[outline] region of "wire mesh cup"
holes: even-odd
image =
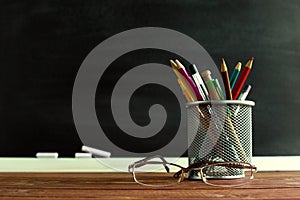
[[[225,100],[223,101],[206,101],[192,102],[187,104],[187,121],[188,141],[190,145],[188,149],[189,164],[199,162],[203,163],[208,162],[240,162],[251,163],[252,151],[252,107],[256,104],[252,101]],[[206,178],[217,179],[228,179],[241,178],[245,175],[243,169],[227,169],[223,167],[215,167],[206,171]],[[189,179],[200,179],[199,174],[195,171],[191,171],[189,174]]]

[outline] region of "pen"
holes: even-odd
[[[235,86],[233,89],[232,94],[233,100],[236,100],[237,99],[242,88],[251,70],[254,58],[252,57],[246,64],[242,71],[240,76],[239,76]]]
[[[246,98],[248,95],[252,87],[250,86],[252,85],[246,85],[243,89],[240,95],[239,94],[238,100],[242,100],[242,101],[246,100]],[[234,114],[235,118],[236,117],[240,109],[240,106],[238,106]]]
[[[246,100],[246,98],[248,95],[252,87],[250,86],[252,85],[246,85],[243,89],[241,93],[238,98],[238,100],[242,100],[242,101]]]
[[[241,62],[238,62],[234,69],[233,73],[231,74],[230,79],[231,90],[233,90],[234,86],[235,86],[236,82],[241,70],[241,64],[242,66]]]
[[[189,65],[189,68],[188,68],[196,85],[198,88],[201,95],[204,100],[209,100],[208,92],[202,78],[201,77],[195,64],[193,64]]]
[[[173,60],[170,60],[170,64],[171,64],[173,70],[178,78],[177,80],[180,87],[185,97],[188,102],[192,102],[197,101],[197,99],[192,89],[186,81],[186,80],[179,72],[176,68],[176,64],[177,65]],[[197,107],[197,111],[199,112],[202,117],[200,119],[201,121],[203,117],[204,119],[205,117],[205,116],[199,107]]]
[[[176,63],[175,67],[186,80],[187,82],[190,86],[194,92],[194,93],[199,101],[203,100],[202,96],[200,94],[198,89],[197,88],[197,87],[193,81],[188,74],[184,66],[176,59],[175,62]]]
[[[228,100],[232,100],[232,97],[230,84],[228,72],[226,64],[224,58],[222,58],[221,67],[221,74],[223,79],[226,95],[226,99]]]

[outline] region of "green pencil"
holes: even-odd
[[[232,91],[234,87],[240,73],[242,64],[240,63],[242,62],[238,62],[233,72],[230,77],[230,79],[231,91]]]

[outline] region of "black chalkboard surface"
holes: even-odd
[[[268,0],[262,1],[218,0],[206,1],[180,0],[154,1],[150,0],[140,1],[124,1],[120,0],[106,1],[86,1],[82,0],[68,1],[51,0],[35,1],[23,1],[1,1],[0,12],[0,56],[1,60],[0,87],[0,156],[28,157],[33,156],[39,151],[51,151],[58,152],[62,156],[73,157],[75,152],[80,151],[82,144],[75,127],[72,112],[72,94],[75,78],[81,64],[90,51],[105,39],[113,35],[126,30],[139,27],[162,27],[172,29],[183,33],[194,39],[206,49],[219,67],[221,56],[225,58],[231,71],[238,61],[245,63],[250,57],[255,56],[253,69],[247,81],[254,87],[248,97],[256,102],[253,112],[253,152],[255,156],[269,155],[273,156],[282,155],[300,155],[300,129],[298,125],[300,109],[300,95],[298,91],[300,84],[299,74],[300,44],[300,0]],[[149,55],[154,62],[156,53],[147,51],[145,55]],[[101,104],[95,106],[101,110]],[[143,120],[137,123],[143,124]]]

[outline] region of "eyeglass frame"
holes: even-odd
[[[198,175],[200,175],[202,181],[206,184],[214,186],[223,187],[235,187],[247,184],[254,178],[253,174],[257,172],[257,167],[249,163],[245,162],[234,162],[236,161],[229,162],[207,161],[202,161],[196,162],[191,164],[186,168],[174,163],[170,163],[166,161],[164,157],[160,155],[154,155],[156,156],[147,157],[141,160],[137,161],[132,164],[128,166],[128,172],[133,174],[133,177],[136,183],[147,186],[158,187],[169,186],[181,183],[186,178],[188,178],[188,172],[191,171],[198,171]],[[221,166],[219,165],[223,165],[227,167],[231,167],[234,166],[234,168],[247,169],[251,169],[251,175],[249,181],[244,183],[233,185],[218,185],[207,182],[207,178],[205,176],[203,172],[203,169],[208,167],[209,166]],[[171,165],[179,168],[181,169],[177,172],[173,174],[173,177],[179,179],[174,184],[166,185],[152,185],[140,182],[136,177],[134,168],[135,169],[137,165],[141,165],[137,167],[140,167],[145,165],[148,164],[160,164],[164,165],[165,169],[169,174],[169,167],[166,165]],[[153,159],[154,159],[157,158],[161,159],[161,161],[149,161]],[[200,165],[206,165],[201,167],[196,167]]]

